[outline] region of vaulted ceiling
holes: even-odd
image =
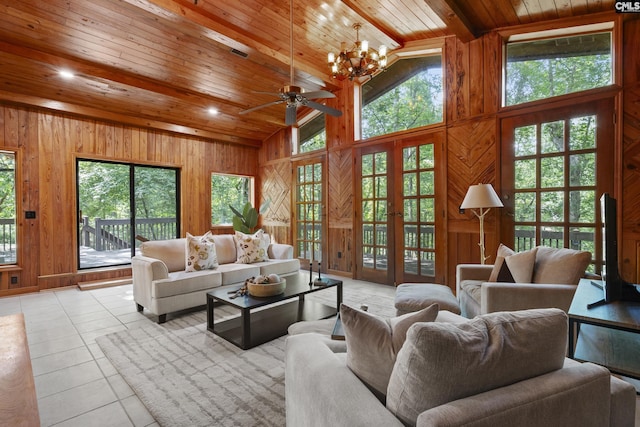
[[[0,99],[141,126],[148,126],[238,143],[257,145],[284,125],[284,105],[277,105],[240,116],[239,111],[274,100],[273,96],[254,92],[275,92],[290,81],[290,2],[283,0],[2,0],[0,14]],[[385,44],[391,51],[430,38],[454,35],[467,42],[494,28],[613,10],[614,0],[293,0],[294,81],[308,91],[323,89],[334,91],[339,88],[330,76],[326,60],[328,51],[337,51],[342,41],[355,42],[354,23],[362,23],[360,39],[368,40],[371,46]],[[67,81],[58,74],[62,69],[74,72],[76,77]],[[208,115],[208,108],[218,109],[218,115]]]

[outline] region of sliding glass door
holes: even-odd
[[[78,249],[78,265],[79,269],[128,264],[138,245],[145,240],[155,240],[175,238],[179,236],[179,174],[177,169],[78,159],[77,163]]]

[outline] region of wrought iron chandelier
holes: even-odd
[[[356,40],[353,46],[347,51],[346,42],[341,42],[341,51],[337,55],[332,52],[328,53],[328,63],[331,70],[332,77],[341,80],[348,78],[352,80],[355,78],[370,75],[379,70],[384,70],[387,64],[387,51],[386,46],[381,45],[378,51],[369,47],[368,41],[359,41],[359,31],[361,27],[361,23],[357,23],[352,26],[356,31]]]

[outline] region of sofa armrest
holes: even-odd
[[[291,426],[322,427],[331,426],[360,426],[401,427],[402,423],[389,411],[346,365],[345,358],[335,354],[327,345],[325,341],[328,337],[323,338],[320,334],[308,333],[287,337],[285,355],[285,391],[286,425]]]
[[[268,248],[267,253],[270,259],[293,259],[293,245],[275,243],[271,243]]]
[[[151,309],[152,282],[156,280],[167,279],[169,274],[167,266],[164,262],[159,259],[137,255],[131,258],[132,274],[134,301],[138,304],[148,309]]]
[[[546,425],[592,427],[609,425],[610,411],[610,374],[607,369],[590,363],[585,363],[578,366],[566,367],[556,371],[493,390],[458,400],[427,410],[418,416],[417,427],[452,426],[469,425],[467,426],[507,427],[516,426],[529,427]]]
[[[481,285],[481,314],[502,311],[509,311],[522,310],[536,308],[558,308],[567,312],[570,306],[577,287],[576,285],[547,284],[486,282]]]
[[[456,268],[456,295],[459,295],[461,287],[460,286],[461,282],[467,280],[471,280],[484,281],[488,280],[490,276],[493,269],[493,265],[479,264],[458,264]]]

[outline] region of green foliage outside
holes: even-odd
[[[252,181],[252,177],[220,174],[212,174],[211,179],[211,224],[216,225],[233,225],[234,212],[229,208],[230,205],[240,209],[248,203],[251,204]]]
[[[15,222],[16,214],[15,176],[15,154],[8,152],[0,152],[0,219],[13,219]]]
[[[400,82],[380,96],[364,105],[362,111],[362,138],[367,139],[372,137],[415,128],[441,122],[443,118],[443,79],[441,66],[421,70],[408,79]]]

